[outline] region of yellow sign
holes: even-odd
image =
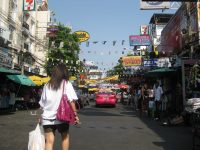
[[[84,42],[88,40],[90,37],[89,33],[85,31],[75,31],[77,32],[73,32],[78,36],[78,38],[80,42]]]
[[[141,56],[129,56],[125,57],[122,57],[123,65],[124,66],[140,66],[142,61],[142,60]]]

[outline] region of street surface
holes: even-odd
[[[120,104],[118,104],[116,108],[112,108],[106,107],[97,108],[92,104],[86,107],[79,112],[82,124],[70,128],[70,150],[192,150],[192,135],[190,127],[164,127],[159,125],[159,123],[147,117],[139,118],[137,113],[133,111],[129,108]],[[0,139],[0,150],[27,150],[28,137],[28,133],[36,127],[37,121],[38,116],[34,115],[34,109],[33,112],[29,111],[17,111],[14,113],[0,114],[0,130],[1,134]],[[60,144],[61,140],[59,135],[60,134],[56,133],[56,137],[55,150],[60,150],[61,148]]]

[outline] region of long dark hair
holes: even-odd
[[[50,81],[49,80],[48,85],[51,89],[56,90],[58,90],[63,80],[64,80],[68,81],[69,79],[68,69],[67,68],[65,64],[61,63],[59,64],[53,68]]]

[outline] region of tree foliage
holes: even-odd
[[[72,75],[76,75],[81,69],[83,66],[81,64],[79,60],[79,53],[80,51],[79,42],[76,34],[72,33],[71,29],[61,24],[59,24],[58,27],[58,31],[56,35],[56,37],[51,37],[49,43],[49,49],[47,55],[47,60],[45,66],[48,75],[49,74],[50,74],[53,67],[54,66],[62,62],[66,64]]]
[[[107,76],[110,76],[122,74],[124,69],[122,62],[122,58],[121,57],[118,61],[118,64],[116,66],[115,65],[113,69],[107,71]]]

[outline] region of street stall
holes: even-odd
[[[161,107],[162,115],[163,117],[167,117],[167,115],[180,113],[181,111],[182,106],[180,102],[181,100],[181,85],[178,83],[181,83],[181,79],[179,82],[178,78],[179,76],[179,72],[177,69],[171,68],[159,68],[152,70],[145,73],[144,76],[146,79],[147,84],[150,89],[154,89],[155,82],[158,81],[161,86],[163,91],[162,98],[162,102]],[[154,101],[151,100],[149,103],[149,108],[151,115],[152,118],[153,116],[154,112],[154,105],[155,107]]]
[[[37,86],[36,85],[35,83],[26,76],[24,75],[7,75],[7,78],[12,81],[18,85],[18,90],[17,88],[15,95],[16,93],[15,102],[15,107],[18,109],[28,109],[30,105],[35,105],[37,102],[34,96],[34,91],[35,91],[33,87]]]
[[[19,71],[8,68],[0,67],[0,86],[1,84],[0,89],[0,109],[3,110],[1,109],[5,109],[9,108],[10,103],[11,105],[10,96],[10,91],[15,91],[15,85],[10,82],[9,81],[6,76],[7,75],[20,74],[20,72]]]

